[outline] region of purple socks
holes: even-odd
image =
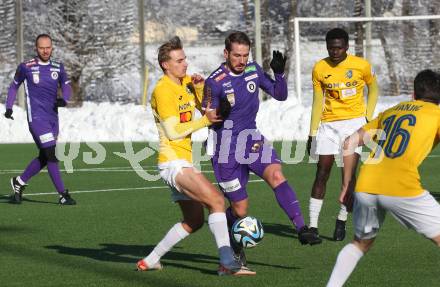
[[[48,172],[53,183],[57,191],[57,192],[61,194],[65,192],[65,188],[62,180],[61,177],[60,171],[57,162],[48,162],[47,165]]]
[[[48,172],[51,179],[58,193],[65,193],[65,188],[61,176],[58,164],[57,162],[47,162],[47,166]],[[46,164],[41,162],[39,158],[35,158],[27,167],[20,177],[21,180],[26,183],[32,177],[40,172],[46,165]]]
[[[275,189],[274,187],[274,192],[277,200],[280,206],[284,211],[295,226],[298,231],[305,225],[303,216],[302,215],[300,205],[294,190],[290,187],[287,180],[279,185]]]
[[[24,171],[20,176],[21,180],[26,183],[32,177],[40,172],[40,170],[44,168],[46,164],[41,162],[39,158],[35,158],[35,159],[30,162],[30,163]]]

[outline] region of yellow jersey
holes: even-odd
[[[324,100],[324,104],[321,116],[321,122],[328,122],[349,119],[366,116],[366,108],[363,90],[365,85],[369,85],[375,81],[375,75],[369,62],[362,58],[348,54],[345,60],[336,65],[332,64],[329,58],[322,59],[315,64],[312,75],[313,86],[314,90],[322,89]]]
[[[204,116],[196,120],[194,117],[195,108],[200,110],[203,93],[203,84],[194,86],[191,81],[191,77],[187,75],[183,79],[180,85],[171,80],[166,74],[158,82],[155,87],[150,102],[158,130],[160,143],[159,145],[158,164],[174,160],[183,159],[192,162],[191,133],[199,129],[210,125],[208,118]]]
[[[363,128],[367,133],[371,134],[377,145],[365,163],[361,167],[356,186],[356,191],[390,196],[409,197],[420,195],[424,190],[421,185],[418,167],[438,142],[440,137],[440,107],[432,103],[416,100],[403,102],[385,111],[372,121],[366,124]]]

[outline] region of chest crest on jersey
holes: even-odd
[[[39,72],[33,72],[32,75],[32,77],[34,84],[38,84],[40,81],[40,79]]]
[[[58,72],[53,71],[52,73],[51,71],[51,77],[53,80],[57,80],[58,78]]]
[[[256,87],[257,87],[255,82],[253,81],[249,81],[248,83],[247,81],[246,87],[248,91],[248,92],[253,93],[256,91]]]

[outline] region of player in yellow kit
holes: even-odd
[[[312,142],[316,143],[316,149],[312,153],[319,156],[316,174],[309,204],[310,228],[319,238],[318,225],[318,220],[326,190],[326,186],[336,155],[341,154],[341,146],[345,138],[359,128],[372,117],[377,100],[378,91],[375,75],[370,64],[363,58],[347,54],[349,46],[349,37],[346,31],[338,27],[329,31],[326,35],[326,41],[329,57],[322,59],[315,64],[312,77],[313,83],[313,103],[310,130],[307,148],[309,155],[311,151]],[[339,241],[345,239],[345,225],[347,218],[347,208],[342,204],[336,222],[333,239]],[[366,105],[363,93],[364,86],[368,86],[368,100]],[[353,176],[353,184],[356,177]]]
[[[340,251],[330,279],[327,286],[332,287],[342,286],[348,278],[361,258],[371,247],[388,211],[403,225],[423,235],[440,247],[440,205],[428,191],[424,190],[420,182],[418,167],[440,140],[440,75],[430,70],[424,70],[417,75],[414,81],[414,101],[403,102],[383,112],[375,119],[364,126],[344,142],[344,177],[340,201],[349,204],[348,199],[353,197],[348,187],[356,160],[354,156],[354,149],[374,140],[376,148],[372,152],[369,158],[361,168],[358,178],[354,195],[353,221],[355,228],[354,240]]]
[[[216,111],[207,107],[203,116],[198,119],[194,118],[195,107],[200,110],[204,79],[199,75],[188,76],[186,72],[188,66],[183,48],[179,38],[175,37],[161,46],[158,51],[158,62],[165,75],[158,82],[153,92],[151,104],[158,130],[160,143],[158,161],[160,176],[171,189],[173,201],[178,203],[183,215],[183,220],[173,226],[147,257],[138,261],[137,266],[138,270],[142,271],[162,269],[160,258],[174,246],[190,234],[201,228],[204,222],[204,216],[203,205],[209,210],[208,225],[215,238],[219,253],[220,259],[219,275],[255,275],[255,273],[241,266],[235,259],[230,244],[223,195],[207,180],[205,176],[193,167],[192,160],[191,133],[206,126],[222,121],[217,115]]]

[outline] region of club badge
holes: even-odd
[[[53,80],[57,80],[58,78],[58,73],[54,71],[54,72],[51,73],[51,77]]]
[[[248,81],[246,87],[247,85],[247,89],[250,93],[254,93],[256,89],[256,83],[253,81]]]
[[[33,82],[36,84],[38,84],[40,80],[39,75],[39,73],[32,73],[33,78]]]

